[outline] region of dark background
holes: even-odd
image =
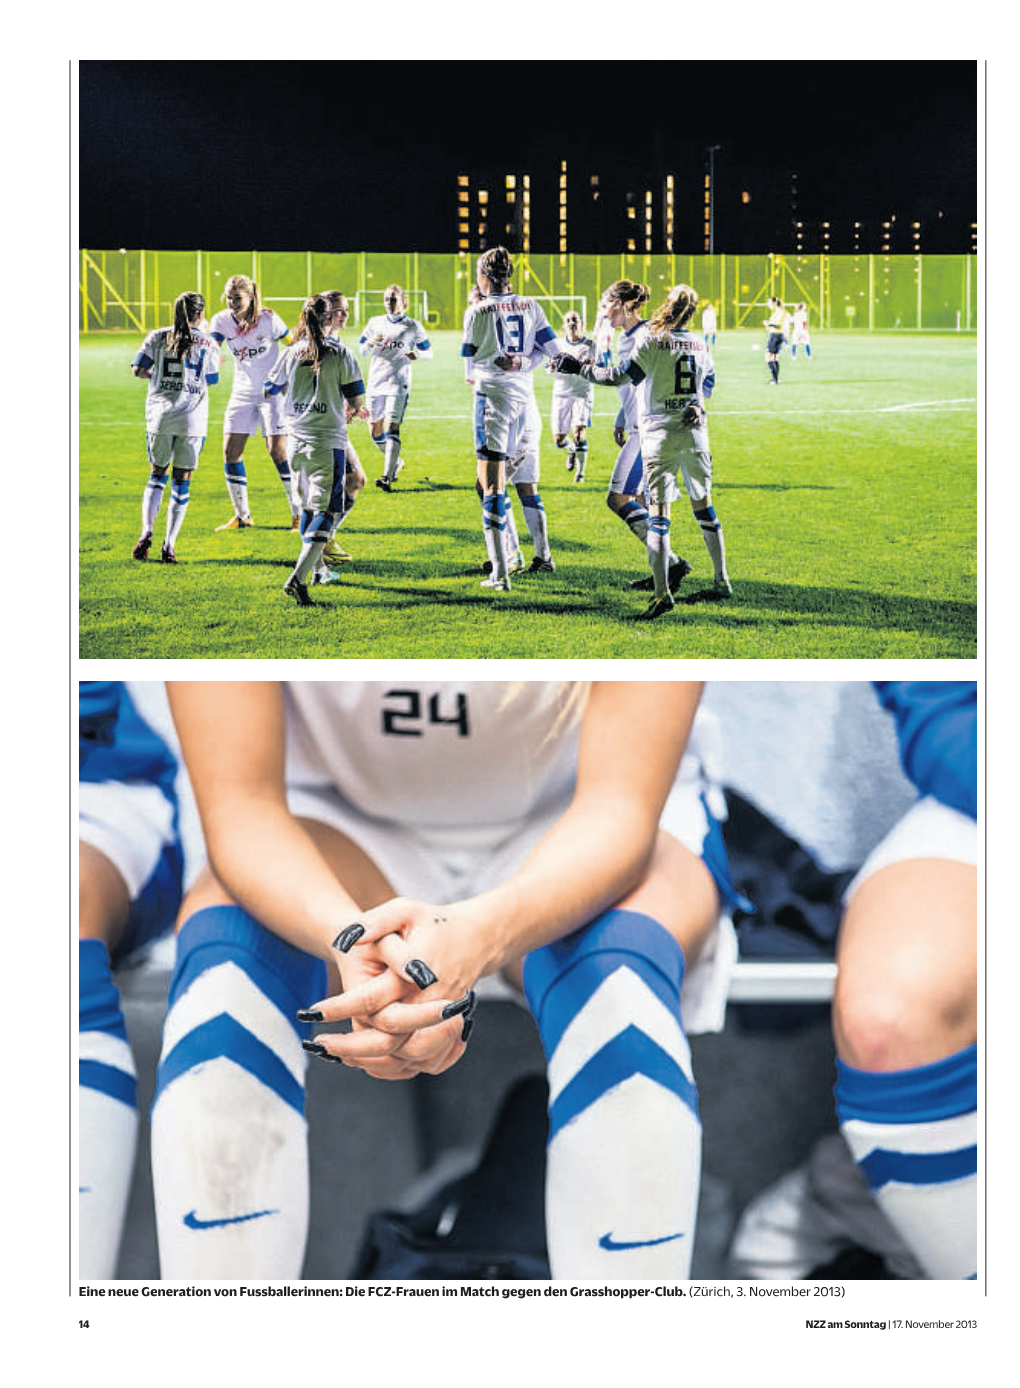
[[[532,174],[533,251],[556,250],[556,188],[562,159],[571,179],[571,251],[613,253],[624,249],[624,208],[672,172],[677,183],[676,252],[704,251],[703,194],[708,147],[715,144],[715,251],[874,250],[890,217],[899,237],[888,250],[914,249],[907,230],[918,221],[923,251],[971,251],[977,211],[978,64],[971,62],[839,62],[575,63],[480,60],[476,62],[178,62],[92,61],[79,64],[79,237],[81,245],[111,248],[442,251],[457,249],[456,175],[501,188],[507,171]],[[587,216],[582,192],[595,172],[604,190],[599,216]]]

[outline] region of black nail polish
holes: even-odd
[[[460,1000],[448,1004],[441,1012],[441,1019],[445,1021],[462,1014],[469,1014],[474,1010],[475,996],[473,990],[468,990]]]
[[[462,1035],[461,1039],[464,1044],[468,1042],[470,1035],[475,1023],[473,1016],[465,1016],[462,1025]]]
[[[356,923],[342,930],[333,942],[333,947],[343,953],[347,953],[353,946],[365,933],[365,928],[361,923]]]
[[[405,972],[408,978],[421,990],[425,990],[437,982],[437,977],[423,960],[414,959],[408,962],[405,967]]]
[[[312,1009],[303,1009],[297,1011],[296,1016],[300,1022],[310,1023],[321,1022],[324,1020],[323,1015],[320,1011]]]
[[[307,1052],[314,1055],[324,1057],[329,1055],[327,1048],[322,1044],[318,1042],[303,1039],[301,1042],[302,1048]]]

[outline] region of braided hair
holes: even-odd
[[[513,272],[513,262],[509,252],[505,247],[498,246],[484,253],[477,262],[477,273],[480,279],[483,275],[497,292],[507,292]]]

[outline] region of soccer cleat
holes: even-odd
[[[141,536],[133,548],[132,553],[132,557],[137,560],[146,561],[152,542],[152,533],[150,532]]]
[[[169,543],[164,543],[161,552],[161,562],[165,563],[176,564],[177,562],[174,549]]]
[[[684,558],[679,558],[669,565],[668,586],[671,593],[675,593],[679,588],[682,581],[691,571],[691,565]],[[633,580],[628,584],[632,590],[645,591],[654,591],[654,579],[650,574],[642,578]]]
[[[392,492],[392,483],[384,477],[376,478],[375,485],[389,494]]]
[[[241,517],[236,514],[225,523],[214,528],[217,531],[238,530],[253,527],[254,523],[250,516],[245,517]]]
[[[301,518],[300,514],[296,513],[292,515],[291,532],[299,532],[301,525]]]
[[[575,453],[570,453],[566,461],[566,467],[567,471],[572,471],[575,469],[576,457]]]
[[[637,614],[635,620],[653,620],[675,609],[675,604],[671,595],[667,593],[660,597],[653,597],[644,612]]]
[[[325,585],[340,582],[339,575],[333,572],[324,563],[314,571],[311,583]]]
[[[727,598],[731,597],[733,593],[732,586],[728,578],[715,578],[712,591],[718,597],[723,598]]]
[[[542,558],[536,554],[526,572],[530,574],[541,573],[550,573],[555,572],[555,564],[551,558]]]
[[[575,484],[584,482],[584,472],[579,469],[575,473],[574,480]]]
[[[497,577],[490,577],[483,580],[480,585],[483,588],[488,588],[498,592],[510,592],[510,583],[509,579],[501,579]]]
[[[300,606],[310,606],[315,605],[308,592],[307,586],[299,580],[292,576],[283,586],[284,593],[294,598]]]
[[[334,539],[330,539],[325,545],[323,553],[323,559],[324,563],[330,566],[338,565],[351,560],[351,556],[337,544]]]
[[[525,560],[522,551],[518,549],[515,555],[508,559],[508,571],[510,574],[524,572],[526,568]]]

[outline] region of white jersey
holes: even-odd
[[[691,330],[674,331],[662,336],[653,336],[647,323],[636,334],[633,350],[625,371],[637,388],[639,420],[660,423],[679,418],[685,406],[693,401],[701,403],[711,396],[715,382],[714,367],[711,354],[703,339]]]
[[[537,350],[551,357],[557,355],[557,340],[541,307],[529,298],[508,293],[488,296],[470,309],[466,319],[462,349],[467,377],[481,394],[494,394],[521,401],[534,389],[527,372],[506,372],[496,365],[496,359],[505,356],[529,358]]]
[[[206,436],[208,421],[208,386],[218,381],[220,354],[217,344],[203,332],[193,328],[193,344],[181,360],[168,354],[167,345],[172,328],[165,327],[148,333],[132,364],[150,371],[145,411],[147,432],[178,435]]]
[[[392,393],[409,388],[411,380],[411,361],[408,354],[412,352],[419,358],[431,358],[432,349],[425,330],[420,323],[404,314],[394,315],[387,314],[374,317],[368,321],[359,341],[358,349],[362,356],[371,356],[368,383],[369,393],[374,395]]]
[[[235,370],[231,401],[259,402],[263,397],[263,385],[269,373],[278,360],[281,340],[288,336],[290,330],[281,317],[269,308],[263,308],[254,327],[245,332],[228,308],[214,315],[210,327],[210,333],[214,340],[224,344],[234,360]]]
[[[620,401],[620,408],[615,423],[616,427],[626,429],[629,434],[637,429],[637,392],[634,383],[628,377],[616,383]],[[621,332],[616,348],[616,359],[619,366],[624,369],[629,362],[634,351],[636,335],[640,328],[644,326],[644,319],[631,328]]]
[[[570,706],[568,688],[552,682],[528,682],[515,686],[493,681],[437,681],[433,683],[398,679],[385,683],[308,681],[287,683],[288,784],[333,786],[362,812],[376,818],[422,828],[515,824],[537,811],[562,802],[564,809],[573,793],[581,706]],[[514,755],[506,756],[509,737]]]
[[[365,394],[360,368],[347,346],[333,339],[327,339],[319,371],[315,373],[310,363],[304,360],[309,344],[304,340],[298,341],[285,352],[267,378],[264,389],[267,396],[284,393],[284,418],[288,434],[299,442],[334,448],[345,447],[347,435],[346,405]]]
[[[794,343],[805,343],[809,341],[808,318],[806,310],[795,310],[792,316],[792,339]]]
[[[554,373],[553,382],[553,397],[579,399],[591,401],[594,395],[594,385],[580,376],[571,376]],[[572,342],[565,338],[558,340],[557,345],[564,354],[583,360],[596,359],[596,347],[592,338],[584,337],[576,342]]]

